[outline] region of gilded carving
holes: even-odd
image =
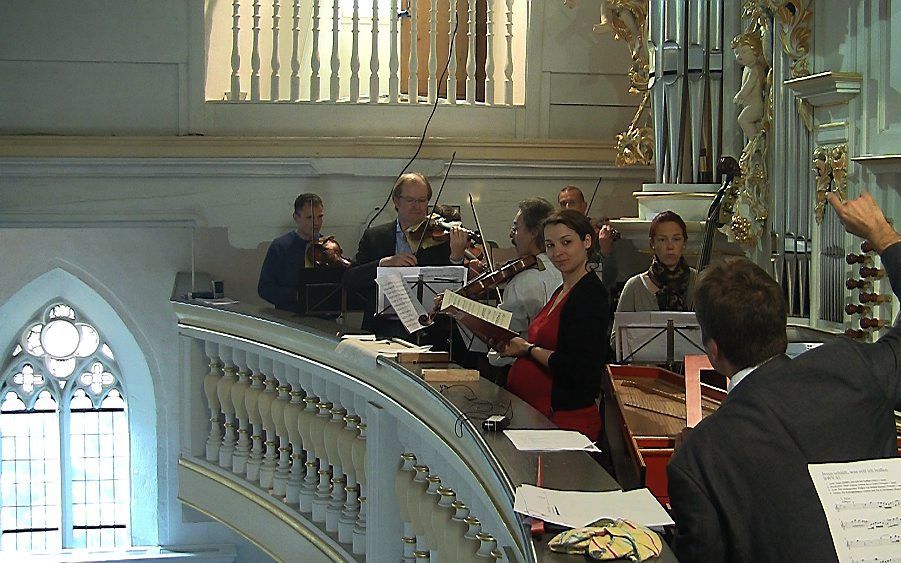
[[[817,224],[822,223],[826,205],[826,193],[833,191],[845,200],[847,185],[847,144],[831,146],[819,146],[814,149],[812,159],[813,169],[816,175],[815,218]]]

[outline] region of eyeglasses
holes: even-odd
[[[415,198],[408,196],[397,196],[399,199],[409,205],[417,204],[422,205],[427,204],[429,200],[428,198]]]
[[[511,224],[510,233],[511,236],[515,235],[518,231],[518,228],[515,222]]]

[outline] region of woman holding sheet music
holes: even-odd
[[[562,274],[563,282],[528,326],[528,339],[517,337],[503,343],[496,343],[495,347],[502,355],[516,358],[509,374],[507,388],[541,412],[561,428],[580,431],[596,442],[600,436],[601,422],[597,402],[600,392],[601,375],[608,355],[609,304],[607,290],[596,275],[588,275],[591,271],[589,257],[596,254],[597,244],[596,234],[588,219],[578,211],[565,209],[552,214],[544,221],[544,235],[546,252],[552,263]]]

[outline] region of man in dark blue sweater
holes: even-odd
[[[274,305],[278,309],[294,311],[299,310],[298,295],[300,269],[305,268],[305,256],[308,243],[319,238],[324,214],[324,206],[321,197],[312,193],[304,193],[295,198],[293,218],[296,229],[273,240],[268,250],[261,269],[258,285],[258,293],[260,297]]]

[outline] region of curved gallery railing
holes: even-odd
[[[536,560],[536,551],[519,517],[512,511],[514,483],[480,433],[445,396],[404,367],[374,354],[358,341],[338,339],[335,325],[323,322],[317,328],[281,322],[246,311],[198,306],[181,300],[172,304],[178,317],[185,403],[179,497],[187,504],[222,521],[251,539],[276,559],[296,559],[299,549],[333,560],[411,561],[429,554],[431,561]]]

